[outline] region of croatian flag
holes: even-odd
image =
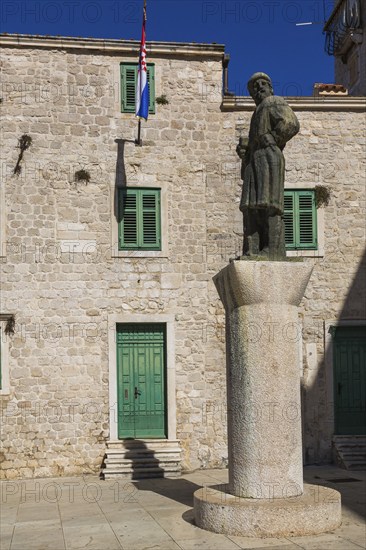
[[[143,14],[142,36],[141,39],[139,61],[136,92],[136,117],[148,120],[149,100],[149,90],[147,78],[146,49],[146,8],[144,5]]]

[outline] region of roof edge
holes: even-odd
[[[138,53],[140,45],[139,40],[106,39],[41,35],[13,34],[1,33],[0,36],[0,46],[9,46],[47,48],[97,50],[105,52],[127,52]],[[147,41],[147,51],[152,54],[192,55],[196,56],[221,58],[225,52],[225,45],[221,44],[170,42]]]

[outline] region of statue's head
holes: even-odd
[[[270,77],[266,74],[261,72],[257,72],[252,75],[247,84],[248,90],[257,105],[261,103],[266,97],[273,95],[273,90],[272,83]]]

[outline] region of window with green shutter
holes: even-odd
[[[119,191],[119,250],[161,250],[161,227],[160,204],[160,189],[124,188]]]
[[[138,63],[122,63],[121,66],[121,112],[135,112],[135,104],[136,90],[138,66]],[[147,73],[149,89],[149,113],[155,113],[155,81],[154,64],[147,64]]]
[[[317,249],[317,220],[315,198],[315,194],[313,190],[285,190],[284,195],[284,209],[285,237],[286,249],[290,250],[313,249]]]

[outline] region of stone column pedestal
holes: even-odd
[[[197,525],[216,532],[257,536],[299,533],[306,534],[324,531],[340,524],[340,494],[332,505],[332,527],[328,513],[323,513],[316,504],[312,505],[309,486],[304,494],[302,455],[300,383],[300,356],[301,334],[298,317],[298,308],[311,275],[312,267],[305,263],[237,260],[231,263],[213,279],[226,311],[227,383],[229,474],[229,484],[226,491],[195,492],[195,512]],[[310,531],[306,531],[303,519],[305,515],[311,516]],[[289,502],[293,503],[293,515],[288,513]],[[327,509],[327,502],[321,502],[323,509]]]
[[[277,498],[295,496],[303,493],[299,347],[301,343],[298,315],[298,307],[303,296],[312,271],[308,264],[296,262],[256,262],[243,260],[233,262],[216,276],[214,281],[226,311],[228,434],[229,464],[229,492],[234,495],[249,498]]]

